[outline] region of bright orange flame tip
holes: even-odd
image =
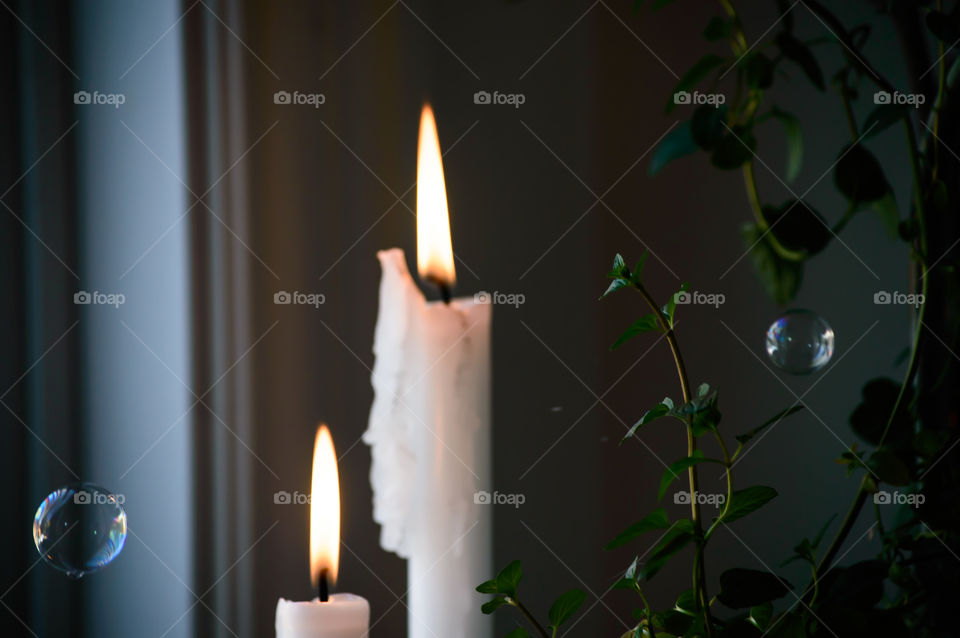
[[[418,272],[421,278],[452,287],[456,279],[442,161],[442,154],[433,112],[429,104],[424,104],[420,120],[418,150],[417,179],[417,251]]]
[[[310,527],[310,565],[311,579],[315,588],[318,584],[321,572],[325,571],[331,584],[336,584],[338,573],[340,534],[340,513],[338,469],[336,453],[330,432],[326,425],[321,425],[318,429],[315,441],[311,486]]]

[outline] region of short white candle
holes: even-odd
[[[321,602],[317,599],[307,602],[297,602],[279,599],[276,612],[276,638],[356,638],[368,635],[370,607],[367,600],[353,594],[332,594],[327,602]]]
[[[318,587],[322,578],[328,585],[335,583],[338,575],[340,523],[339,484],[336,453],[329,430],[325,425],[318,429],[315,441],[311,487],[310,546],[310,571],[314,587]],[[364,638],[368,636],[370,610],[368,602],[362,597],[347,593],[331,595],[325,602],[316,598],[308,602],[295,602],[280,598],[276,609],[275,626],[277,638]]]

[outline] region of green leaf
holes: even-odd
[[[749,615],[747,619],[754,626],[761,631],[765,631],[769,625],[773,614],[773,607],[772,603],[768,601],[756,606],[751,607]]]
[[[809,634],[806,628],[806,624],[803,617],[800,613],[785,613],[772,625],[766,636],[770,638],[808,638]]]
[[[738,169],[745,163],[753,158],[757,144],[756,139],[750,130],[739,127],[735,127],[732,131],[727,133],[717,144],[711,156],[711,163],[717,168],[724,170],[733,170]]]
[[[630,282],[628,280],[621,278],[617,278],[612,281],[606,291],[601,295],[600,299],[602,299],[622,288],[630,285]]]
[[[719,460],[704,457],[703,452],[699,449],[694,451],[693,455],[674,462],[664,472],[661,478],[658,494],[658,500],[662,500],[666,492],[672,483],[691,467],[707,462],[716,463],[720,463]]]
[[[680,636],[685,635],[690,632],[693,621],[691,617],[681,612],[674,610],[667,610],[654,614],[653,620],[655,625],[663,629],[656,631],[657,638],[669,636]],[[644,637],[649,636],[649,633],[644,632]]]
[[[656,316],[652,313],[642,317],[629,327],[614,343],[610,349],[614,350],[625,342],[637,335],[648,332],[657,332],[662,334]]]
[[[782,22],[784,30],[789,33],[793,33],[793,15],[792,10],[796,4],[790,0],[775,0],[780,18]]]
[[[677,554],[694,539],[693,524],[689,519],[682,519],[675,523],[671,529],[654,549],[647,561],[640,570],[640,577],[649,581],[655,576],[671,557]]]
[[[614,278],[627,278],[629,274],[626,269],[626,264],[624,258],[619,253],[615,255],[612,268],[607,277]]]
[[[676,610],[687,615],[692,616],[696,615],[696,605],[694,593],[692,589],[686,589],[677,599],[674,608]]]
[[[774,63],[764,54],[760,52],[754,52],[749,54],[743,65],[746,83],[749,87],[757,89],[766,89],[770,87],[773,81],[774,69]]]
[[[651,160],[648,170],[648,175],[653,176],[657,174],[669,163],[674,160],[692,154],[700,149],[692,136],[691,123],[687,121],[680,124],[667,134],[654,151]]]
[[[805,409],[805,405],[794,405],[786,409],[779,412],[759,426],[746,433],[736,436],[736,439],[741,445],[746,443],[768,427],[801,410]]]
[[[667,304],[665,313],[668,320],[668,324],[672,329],[674,326],[674,320],[675,312],[679,295],[688,291],[689,287],[689,283],[683,282],[678,292],[670,296]]]
[[[907,466],[898,456],[888,449],[881,448],[873,452],[866,463],[869,469],[882,481],[891,485],[898,486],[903,486],[911,483],[911,475]]]
[[[819,253],[826,247],[833,235],[826,222],[818,212],[801,200],[789,199],[778,207],[763,206],[764,217],[770,225],[771,233],[784,248],[790,251],[812,255]]]
[[[765,486],[754,486],[740,490],[734,491],[722,517],[722,521],[727,524],[739,519],[749,514],[758,509],[777,496],[778,494],[775,489]]]
[[[743,225],[741,233],[745,243],[750,253],[753,268],[768,294],[778,305],[784,305],[793,300],[802,283],[803,275],[803,262],[787,260],[779,255],[760,229],[753,222]]]
[[[724,58],[711,53],[705,55],[692,67],[683,75],[674,88],[671,97],[666,106],[666,112],[670,114],[676,106],[675,95],[680,92],[685,91],[689,91],[699,84],[711,72],[724,63]]]
[[[821,91],[825,91],[825,85],[823,73],[815,57],[807,46],[786,31],[782,31],[776,38],[776,42],[784,58],[788,59],[798,65],[804,72],[812,84]]]
[[[886,195],[872,204],[872,209],[879,217],[882,224],[890,237],[896,239],[899,234],[899,211],[895,196],[891,189]]]
[[[954,44],[960,37],[960,26],[956,17],[948,15],[940,11],[930,11],[926,17],[926,23],[929,29],[937,39],[945,43],[949,46]]]
[[[517,628],[507,634],[505,638],[530,638],[530,635],[527,630],[521,627],[522,628]]]
[[[641,277],[647,257],[648,257],[649,251],[645,250],[640,257],[634,270],[630,277],[630,281],[634,283],[639,285],[641,282]]]
[[[637,576],[637,570],[639,559],[639,557],[635,557],[630,565],[625,572],[624,578],[636,581]]]
[[[879,445],[881,437],[894,406],[900,390],[900,383],[892,379],[880,377],[869,380],[862,388],[862,401],[849,417],[849,422],[854,432],[862,439],[872,445]],[[898,444],[906,443],[913,435],[913,420],[905,406],[911,403],[913,396],[912,388],[908,388],[894,421],[891,425],[886,439],[889,443]]]
[[[586,597],[586,593],[579,589],[573,589],[563,594],[554,602],[549,611],[549,619],[552,627],[556,629],[573,616],[582,604]]]
[[[708,41],[716,41],[728,39],[733,31],[733,25],[732,21],[718,16],[714,16],[709,21],[703,32],[703,37]]]
[[[673,401],[667,397],[664,401],[645,413],[638,422],[634,424],[620,441],[621,444],[632,437],[639,428],[660,418],[669,414],[673,409]]]
[[[919,455],[929,459],[933,459],[939,457],[942,450],[951,437],[950,433],[947,431],[924,429],[916,434],[913,441],[913,448]]]
[[[496,609],[505,604],[507,604],[506,600],[502,597],[497,597],[483,604],[481,608],[482,613],[488,615],[493,613]]]
[[[718,600],[729,608],[736,609],[754,607],[781,597],[788,593],[792,588],[781,579],[771,573],[755,570],[739,568],[735,568],[723,572],[720,577],[720,591],[717,595]]]
[[[803,136],[799,121],[794,115],[774,106],[770,113],[783,125],[787,143],[786,179],[791,182],[796,179],[802,167],[804,148]]]
[[[875,136],[908,116],[909,108],[904,104],[886,103],[877,105],[874,109],[868,116],[863,125],[864,135],[864,139],[868,139]]]
[[[726,131],[725,125],[727,113],[726,105],[717,107],[708,104],[704,104],[697,107],[690,121],[691,134],[696,144],[701,148],[708,151],[713,149],[723,137]]]
[[[481,593],[488,594],[495,594],[499,593],[499,589],[495,580],[488,580],[481,584],[476,587],[476,591]]]
[[[694,436],[698,437],[715,430],[721,419],[721,414],[717,408],[718,392],[710,389],[709,384],[703,384],[698,388],[697,395],[691,401],[684,404],[670,413],[682,419],[689,417]]]
[[[517,598],[517,589],[522,576],[522,564],[520,560],[515,560],[510,563],[497,575],[496,582],[499,592],[512,598]]]
[[[873,202],[882,198],[891,190],[880,164],[871,152],[859,144],[845,146],[834,170],[834,184],[843,195],[855,205]]]
[[[622,578],[613,584],[611,587],[612,590],[636,590],[636,581],[632,579],[628,578]]]
[[[669,528],[670,524],[665,511],[663,508],[658,508],[639,521],[629,526],[620,533],[614,540],[607,544],[605,549],[611,550],[621,546],[637,538],[650,531]]]

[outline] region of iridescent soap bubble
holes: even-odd
[[[828,363],[834,352],[835,339],[833,330],[824,318],[809,310],[797,309],[788,311],[773,322],[767,330],[765,343],[768,356],[777,367],[791,374],[806,374],[816,371]]]
[[[123,496],[91,483],[73,483],[52,491],[43,501],[36,512],[33,524],[33,536],[38,552],[47,563],[75,579],[96,571],[109,564],[121,551],[125,543],[127,531],[126,515],[122,506]]]

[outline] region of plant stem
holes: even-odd
[[[931,175],[931,179],[934,183],[937,179],[939,164],[939,141],[940,113],[944,97],[946,81],[946,70],[944,45],[943,41],[937,38],[938,46],[938,88],[933,107],[933,123],[932,128],[933,138],[932,142],[933,146],[933,165]],[[936,5],[938,11],[942,11],[942,0],[937,0]]]
[[[519,609],[526,618],[529,623],[533,626],[541,638],[551,638],[547,632],[536,620],[525,606],[518,600],[514,598],[509,598],[509,603]]]
[[[693,587],[695,594],[694,598],[697,605],[704,613],[707,636],[713,636],[712,620],[707,597],[704,558],[704,536],[701,519],[699,502],[697,498],[698,480],[696,465],[687,469],[691,498],[691,518],[693,523],[696,549],[694,561]],[[691,398],[688,374],[672,327],[667,324],[660,308],[646,289],[638,282],[633,285],[638,290],[652,311],[669,344],[676,366],[681,387],[684,403],[690,402]],[[693,433],[692,416],[686,420],[687,456],[691,458],[696,450],[696,438]]]
[[[858,66],[875,84],[892,95],[897,89],[870,64],[866,60],[864,56],[854,44],[848,31],[837,17],[816,0],[805,0],[804,5],[821,19],[836,38],[850,54],[848,58],[851,64]]]
[[[782,245],[770,229],[770,225],[765,217],[760,199],[753,166],[753,161],[749,160],[743,166],[743,174],[748,198],[758,229],[764,232],[764,239],[769,241],[776,253],[781,257],[789,261],[802,261],[807,258],[804,252],[790,250]]]
[[[909,116],[903,118],[908,144],[908,151],[912,175],[916,218],[918,225],[922,294],[925,300],[928,294],[929,269],[926,263],[927,236],[922,174],[920,168],[917,144]],[[909,364],[903,381],[877,447],[882,447],[900,409],[907,391],[911,386],[919,367],[919,352],[922,339],[926,306],[926,301],[917,314]],[[862,478],[854,500],[837,534],[818,565],[818,572],[824,575],[853,527],[867,498],[867,486],[870,475],[868,471]],[[808,2],[813,8],[817,3],[812,1]],[[884,89],[892,92],[892,86]]]
[[[653,621],[653,613],[651,608],[639,585],[636,585],[636,589],[645,607],[647,614],[648,623],[648,627],[651,638],[655,638],[656,636]]]
[[[856,142],[860,137],[859,131],[853,111],[850,96],[850,90],[847,84],[846,71],[840,82],[841,99],[849,128],[850,128],[852,139]]]
[[[836,225],[832,229],[832,233],[835,235],[839,235],[840,233],[851,219],[855,216],[856,210],[855,204],[852,200],[848,205],[848,207],[844,215]]]

